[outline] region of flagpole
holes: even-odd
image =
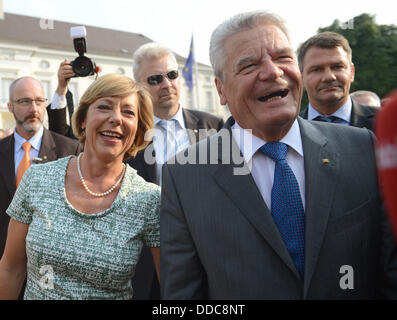
[[[192,107],[198,109],[200,104],[199,100],[199,96],[198,73],[198,66],[195,60],[194,53],[194,38],[192,32],[189,54],[186,61],[185,65],[182,70],[182,75],[185,79],[186,83],[189,88],[189,94],[192,98]]]
[[[194,70],[195,80],[196,98],[196,109],[200,109],[199,89],[198,79],[198,68],[197,59],[194,59]],[[192,36],[193,38],[193,33]]]

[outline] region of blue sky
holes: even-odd
[[[179,54],[186,57],[189,51],[191,33],[194,33],[196,61],[209,64],[208,51],[211,33],[219,23],[239,12],[262,9],[277,13],[285,19],[290,32],[294,48],[311,36],[316,33],[317,29],[331,24],[336,19],[347,21],[364,12],[376,15],[376,22],[380,24],[397,24],[396,12],[397,2],[393,0],[364,0],[360,1],[334,0],[330,1],[298,0],[269,1],[259,0],[189,0],[134,0],[83,0],[3,0],[3,10],[7,12],[70,22],[138,33],[142,34],[156,41],[168,46]]]

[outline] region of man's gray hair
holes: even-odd
[[[176,58],[173,52],[167,47],[155,42],[151,42],[143,45],[137,49],[133,55],[133,74],[136,81],[140,83],[140,71],[142,63],[146,60],[150,60],[159,59],[165,56],[171,56],[177,64]]]
[[[352,62],[352,50],[347,39],[343,35],[333,32],[326,31],[317,34],[308,39],[298,47],[298,61],[301,72],[303,73],[304,65],[303,66],[304,58],[306,54],[310,48],[315,47],[323,49],[334,49],[340,47],[346,52],[349,58],[350,62]]]
[[[365,90],[360,90],[350,93],[351,98],[354,100],[355,98],[362,97],[371,97],[376,100],[377,105],[376,105],[377,107],[381,106],[381,100],[379,96],[374,92]]]
[[[239,32],[251,29],[263,25],[269,24],[277,26],[287,37],[289,41],[290,39],[287,28],[283,19],[278,15],[264,11],[252,11],[250,12],[240,13],[225,21],[216,28],[212,34],[210,42],[210,47],[209,51],[210,57],[210,61],[214,70],[215,74],[221,81],[225,81],[224,75],[224,71],[226,56],[224,49],[224,43],[229,37]]]

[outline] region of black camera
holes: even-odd
[[[83,55],[87,52],[86,39],[85,41],[86,34],[86,30],[83,26],[81,27],[73,27],[69,30],[74,43],[74,47],[76,51],[79,55],[75,60],[70,63],[73,69],[73,71],[77,77],[84,77],[96,74],[96,66],[94,62],[89,58]]]

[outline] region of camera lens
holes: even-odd
[[[88,76],[94,74],[94,67],[92,61],[88,58],[84,56],[81,56],[77,58],[71,63],[72,65],[73,70],[77,77],[78,76],[83,77]]]

